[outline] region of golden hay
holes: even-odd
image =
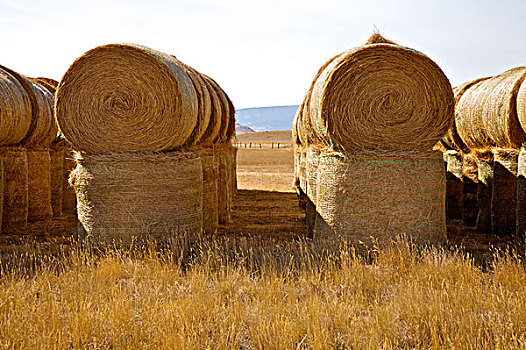
[[[49,151],[50,161],[50,171],[51,205],[52,209],[53,217],[58,217],[62,215],[63,188],[64,182],[64,149],[52,149]]]
[[[478,184],[478,168],[475,155],[473,153],[463,154],[462,163],[462,173],[463,191],[462,208],[463,208],[462,215],[462,219],[465,224],[469,226],[475,226],[479,207],[478,206],[477,196]]]
[[[517,112],[517,116],[523,130],[526,130],[526,82],[524,81],[523,81],[517,93],[517,100],[516,104]]]
[[[307,237],[313,237],[314,229],[316,220],[318,215],[316,210],[317,200],[316,196],[317,190],[318,164],[319,166],[320,151],[317,149],[309,148],[306,154],[306,196],[307,194],[306,202],[306,219]]]
[[[217,188],[218,192],[217,196],[218,204],[218,219],[220,224],[228,224],[231,219],[231,209],[230,207],[231,203],[229,199],[230,193],[230,187],[228,169],[228,155],[226,150],[224,146],[217,147],[215,152],[215,156],[218,166],[218,175]]]
[[[49,152],[46,150],[27,150],[28,176],[28,223],[39,222],[50,222],[52,217],[51,196],[50,158]]]
[[[77,211],[76,196],[75,192],[73,188],[70,184],[68,180],[72,171],[76,168],[76,163],[73,155],[71,149],[65,149],[62,151],[63,153],[64,164],[63,169],[63,175],[62,179],[63,183],[62,190],[63,195],[62,200],[62,214],[66,216],[77,216]]]
[[[474,84],[465,91],[457,104],[455,120],[458,134],[467,147],[477,152],[482,152],[494,147],[498,147],[507,149],[520,147],[522,143],[526,141],[526,135],[520,126],[517,114],[516,101],[518,91],[522,82],[526,76],[526,67],[517,67],[509,70],[497,76],[482,80]]]
[[[517,198],[517,214],[516,221],[517,219],[516,233],[518,238],[524,242],[526,237],[526,149],[522,147],[519,154],[518,163],[518,167]]]
[[[33,107],[37,112],[36,117],[37,119],[32,129],[29,133],[24,143],[26,147],[30,148],[49,147],[53,141],[57,138],[58,130],[58,126],[55,120],[53,112],[54,96],[42,85],[38,83],[29,81],[29,83],[33,90],[33,92],[36,98],[36,103]]]
[[[308,115],[314,134],[324,144],[336,150],[348,152],[376,153],[378,151],[426,151],[431,149],[445,134],[453,122],[454,102],[451,86],[448,79],[439,67],[428,57],[412,49],[390,44],[371,44],[347,51],[333,58],[320,74],[314,83],[308,105]]]
[[[0,146],[13,146],[19,144],[25,138],[29,131],[32,124],[32,112],[30,98],[25,90],[16,77],[11,74],[0,65]]]
[[[2,233],[7,234],[26,234],[27,229],[28,209],[28,160],[25,150],[21,148],[2,148],[0,152],[4,161],[4,183],[3,204]]]
[[[198,119],[198,102],[196,92],[191,80],[178,60],[171,56],[142,46],[112,44],[98,47],[89,51],[75,61],[65,74],[58,87],[56,95],[56,116],[61,130],[68,141],[78,150],[94,153],[147,151],[156,151],[176,149],[185,143],[193,131]]]
[[[207,128],[202,136],[199,144],[206,147],[210,147],[218,137],[221,130],[221,121],[223,117],[222,113],[222,105],[217,94],[215,89],[206,77],[203,76],[203,81],[210,97],[211,107],[210,115],[210,119]]]
[[[36,82],[45,87],[50,92],[54,95],[58,86],[59,82],[53,79],[49,78],[42,77],[38,77],[36,78],[32,78],[31,80]]]
[[[438,152],[428,152],[427,157],[409,159],[349,158],[337,153],[320,155],[317,182],[317,210],[321,218],[316,220],[314,234],[315,239],[330,238],[343,238],[355,245],[371,245],[375,239],[382,245],[394,240],[400,234],[408,235],[417,244],[426,242],[437,243],[446,241],[445,192],[445,175],[442,155]]]
[[[163,154],[124,153],[119,155],[97,156],[87,156],[77,155],[77,166],[70,179],[77,193],[78,203],[79,235],[94,243],[120,242],[126,244],[139,241],[148,241],[153,239],[164,241],[179,235],[184,235],[192,239],[198,238],[202,233],[203,221],[202,203],[203,175],[201,160],[191,153],[172,152]]]
[[[218,102],[219,102],[221,119],[220,120],[220,124],[219,133],[213,143],[217,144],[229,142],[233,136],[232,129],[233,127],[235,132],[235,119],[236,118],[232,119],[233,114],[235,111],[230,100],[226,94],[216,82],[211,78],[205,75],[202,75],[205,80],[207,80],[210,85],[213,89],[217,97]]]
[[[493,187],[491,201],[491,228],[492,234],[501,236],[504,235],[514,235],[516,230],[517,188],[517,180],[518,162],[519,151],[514,149],[497,149],[493,151],[494,158],[493,167]]]
[[[213,149],[200,149],[195,151],[195,154],[201,159],[203,172],[203,197],[202,201],[203,213],[203,229],[206,234],[214,234],[217,229],[219,220],[218,219],[218,164],[216,161]]]

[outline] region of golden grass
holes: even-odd
[[[53,257],[3,257],[0,284],[0,348],[94,348],[247,349],[362,349],[421,348],[432,349],[455,348],[524,348],[526,343],[526,271],[521,261],[511,254],[495,259],[487,272],[476,266],[468,255],[431,248],[417,251],[410,244],[401,242],[380,251],[370,251],[368,258],[360,257],[347,247],[313,246],[309,243],[216,238],[204,241],[180,254],[182,244],[176,243],[164,250],[108,251],[101,254],[76,250]]]

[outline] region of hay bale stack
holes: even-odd
[[[54,96],[43,86],[33,81],[29,85],[32,87],[36,103],[32,106],[34,111],[36,111],[36,119],[31,130],[30,131],[24,142],[25,147],[30,148],[49,148],[52,142],[57,138],[58,132],[58,126],[55,120],[53,113]]]
[[[26,81],[18,74],[4,67],[0,66],[0,146],[14,146],[20,144],[26,137],[31,127],[33,118],[32,116],[31,101],[27,91],[22,84],[28,85]]]
[[[477,191],[478,189],[478,170],[476,158],[472,152],[467,154],[463,154],[462,167],[462,176],[463,190],[462,209],[463,207],[462,218],[463,222],[468,226],[476,226],[476,220],[478,213]]]
[[[28,177],[28,223],[41,222],[45,224],[50,222],[52,217],[51,194],[50,160],[50,156],[48,150],[27,150]]]
[[[58,217],[62,216],[62,210],[64,186],[67,186],[67,180],[70,175],[66,176],[64,170],[64,150],[68,147],[66,141],[60,134],[51,145],[49,152],[50,157],[51,199],[51,204],[53,213],[53,217]]]
[[[381,244],[385,244],[401,234],[407,234],[415,243],[442,242],[446,241],[445,202],[445,176],[441,152],[429,152],[420,157],[391,159],[379,158],[351,158],[341,154],[321,154],[319,160],[317,186],[317,210],[323,220],[316,220],[314,233],[316,237],[342,237],[356,245],[364,244],[372,245],[371,235]]]
[[[4,206],[4,161],[3,156],[0,152],[0,235],[2,231],[2,228],[3,208]]]
[[[318,168],[320,154],[320,150],[315,148],[311,148],[307,151],[306,160],[306,183],[307,181],[306,206],[305,210],[306,212],[306,219],[307,237],[313,238],[314,233],[314,228],[317,217],[316,205],[317,205],[316,199]]]
[[[71,180],[76,190],[78,199],[78,215],[81,229],[88,240],[99,243],[114,242],[127,243],[153,239],[165,241],[181,233],[193,239],[201,234],[203,222],[202,200],[203,182],[203,174],[201,159],[190,153],[174,152],[159,155],[132,153],[108,156],[78,156],[77,160],[78,164],[72,176]]]
[[[198,117],[198,101],[196,91],[192,82],[181,62],[171,56],[142,46],[113,44],[98,47],[89,51],[75,61],[62,78],[56,93],[56,115],[61,130],[66,138],[76,150],[97,154],[116,152],[158,151],[177,149],[187,142],[197,123]]]
[[[479,209],[476,222],[476,226],[479,232],[486,234],[491,234],[491,201],[493,190],[494,175],[493,170],[493,154],[489,152],[477,154],[478,189],[477,190],[477,201]]]
[[[2,234],[25,234],[27,230],[28,212],[28,162],[27,155],[24,149],[20,148],[4,148],[0,150],[4,163],[4,180],[2,230]]]
[[[365,45],[348,51],[333,58],[320,73],[313,85],[308,104],[307,117],[315,137],[325,145],[338,151],[375,155],[379,153],[396,151],[410,153],[430,150],[444,135],[451,126],[454,107],[453,93],[448,79],[439,67],[425,55],[408,48],[387,43]]]
[[[75,191],[73,187],[69,182],[70,175],[76,167],[76,163],[74,159],[73,151],[69,149],[64,149],[62,152],[64,161],[63,172],[63,183],[62,210],[62,214],[66,216],[77,216],[77,202],[76,195]]]
[[[526,149],[522,146],[518,159],[518,165],[517,198],[517,210],[516,221],[517,219],[516,233],[517,237],[523,242],[525,241],[526,237]]]
[[[216,159],[218,166],[218,217],[219,223],[224,225],[229,223],[231,219],[231,204],[230,193],[229,169],[228,160],[229,156],[228,152],[224,146],[217,148],[216,155]]]
[[[447,164],[446,175],[446,219],[462,219],[463,207],[463,184],[462,180],[463,174],[462,172],[463,166],[462,156],[460,152],[459,152],[453,150],[444,152],[444,158]]]
[[[526,75],[526,67],[518,67],[507,71],[499,75],[489,78],[484,78],[468,87],[457,104],[455,118],[458,134],[467,147],[476,152],[484,152],[495,147],[506,149],[519,149],[522,143],[526,142],[526,133],[521,129],[516,108],[518,90]]]
[[[216,158],[212,149],[203,149],[195,152],[197,156],[201,158],[203,173],[203,229],[206,234],[214,234],[217,229],[219,220],[218,219],[218,163],[216,162]]]
[[[516,230],[517,186],[518,159],[519,151],[513,149],[506,150],[498,149],[493,152],[494,157],[493,168],[493,188],[491,200],[491,228],[492,234],[501,236],[504,235],[514,235]]]

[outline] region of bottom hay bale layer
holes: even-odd
[[[218,179],[217,186],[218,208],[218,218],[220,224],[227,224],[230,222],[231,218],[230,214],[231,210],[230,206],[231,204],[231,198],[230,200],[231,193],[230,189],[231,183],[229,179],[229,163],[228,158],[230,158],[229,150],[224,147],[220,147],[216,149],[216,153],[215,155],[218,166]]]
[[[491,234],[491,201],[493,189],[493,180],[494,176],[493,171],[493,155],[489,153],[477,155],[478,188],[477,189],[477,203],[479,208],[476,222],[476,226],[479,232],[486,234]]]
[[[477,192],[478,186],[478,170],[475,156],[472,154],[464,154],[463,158],[462,171],[463,192],[462,207],[463,208],[462,217],[463,222],[468,226],[475,226],[478,212]]]
[[[51,202],[53,217],[60,217],[62,214],[63,188],[64,184],[64,161],[63,150],[52,150],[49,152],[50,156],[50,174],[51,198]]]
[[[2,154],[0,152],[0,235],[2,232],[2,218],[4,198],[4,159]]]
[[[520,240],[524,243],[526,236],[526,149],[521,147],[520,153],[518,159],[518,163],[517,196],[517,218],[516,233]]]
[[[493,187],[491,203],[491,230],[492,234],[501,236],[504,235],[514,235],[516,230],[517,187],[517,175],[519,150],[494,150],[493,175]]]
[[[446,215],[447,219],[462,219],[463,213],[463,191],[462,172],[463,162],[461,152],[453,151],[448,151],[444,153],[444,159],[447,163],[446,182]]]
[[[307,237],[313,237],[314,228],[317,216],[318,216],[316,209],[317,174],[320,154],[320,150],[309,149],[306,154],[306,191],[307,189],[306,198],[306,223]]]
[[[445,176],[441,152],[432,152],[419,158],[395,159],[362,159],[346,158],[339,154],[322,154],[319,159],[317,185],[317,209],[321,219],[315,221],[314,238],[328,236],[346,239],[352,244],[358,245],[362,242],[370,246],[376,239],[380,245],[389,242],[400,235],[407,235],[416,243],[443,243],[446,239],[445,194]]]
[[[107,243],[112,242],[125,243],[156,240],[161,242],[183,235],[193,240],[202,234],[203,218],[202,206],[203,174],[201,160],[193,154],[172,152],[164,154],[125,154],[106,157],[102,156],[78,157],[78,165],[70,178],[76,190],[78,202],[79,236],[93,243]]]
[[[212,150],[202,150],[195,153],[201,158],[203,173],[203,229],[206,234],[211,234],[215,233],[218,227],[218,190],[217,186],[218,174],[218,165],[215,160],[214,154]]]
[[[77,212],[76,197],[75,191],[69,182],[70,173],[75,169],[76,165],[73,154],[71,150],[66,149],[62,151],[64,159],[62,182],[63,180],[62,197],[62,215],[67,216],[77,216]]]
[[[18,148],[11,149],[7,148],[1,151],[2,157],[4,161],[4,181],[3,202],[2,225],[2,234],[27,234],[28,204],[28,162],[26,153],[24,149]]]
[[[40,222],[44,224],[50,222],[52,217],[51,196],[50,158],[49,152],[46,150],[27,150],[28,172],[28,222],[31,223]]]

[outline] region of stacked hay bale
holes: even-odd
[[[463,142],[477,157],[479,190],[478,195],[479,214],[477,220],[477,226],[481,232],[490,233],[497,235],[507,235],[516,233],[517,201],[517,182],[519,149],[526,140],[526,135],[520,125],[517,110],[517,96],[520,87],[526,77],[526,67],[517,67],[494,77],[481,79],[468,83],[465,91],[460,98],[456,107],[455,118],[458,134]]]
[[[525,145],[522,145],[519,153],[517,174],[518,178],[517,187],[517,232],[518,238],[524,242],[526,237],[526,150]],[[516,101],[517,114],[522,130],[526,130],[526,79],[522,82],[517,95],[517,103]]]
[[[315,190],[309,190],[308,180],[306,193],[316,197],[310,199],[320,217],[315,219],[313,233],[315,238],[328,237],[342,237],[354,244],[372,244],[371,238],[383,245],[401,234],[410,235],[415,242],[443,242],[446,238],[445,207],[445,177],[441,152],[431,150],[448,130],[453,120],[453,95],[450,83],[439,67],[428,57],[416,51],[395,44],[375,34],[365,45],[340,54],[329,61],[318,72],[303,103],[303,111],[297,121],[299,134],[304,138],[312,156],[319,151],[318,161],[309,162],[307,179],[314,178],[312,172],[316,173]]]
[[[117,242],[128,244],[135,241],[152,240],[166,240],[180,234],[193,239],[200,236],[202,232],[213,233],[217,228],[221,210],[230,207],[232,172],[231,155],[233,151],[230,145],[235,124],[233,107],[228,97],[215,81],[180,62],[177,58],[143,46],[111,44],[99,47],[89,51],[75,61],[65,74],[57,88],[55,109],[58,122],[64,137],[76,151],[76,167],[69,178],[76,191],[80,234],[89,241],[98,243]],[[223,175],[224,183],[219,180]]]

